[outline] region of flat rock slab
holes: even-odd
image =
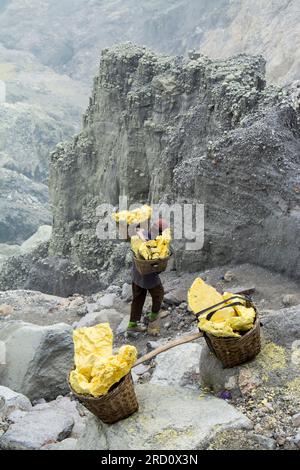
[[[180,386],[187,385],[195,381],[199,375],[199,361],[202,348],[201,340],[200,342],[195,342],[181,345],[162,353],[155,358],[156,366],[150,382],[153,383],[170,386],[175,385]]]
[[[199,392],[191,391],[180,387],[176,388],[167,387],[154,384],[144,384],[136,386],[136,390],[140,408],[138,412],[126,419],[112,425],[100,425],[98,418],[91,417],[87,428],[94,428],[93,437],[89,434],[78,440],[78,449],[90,449],[93,442],[96,443],[95,432],[98,432],[98,442],[102,439],[107,449],[114,450],[134,449],[157,450],[166,450],[171,449],[184,450],[205,448],[217,431],[233,428],[253,428],[250,420],[226,402],[212,396],[201,396]]]
[[[22,418],[10,426],[8,430],[0,439],[0,449],[7,450],[37,450],[45,445],[61,441],[70,436],[74,425],[74,419],[61,410],[57,409],[53,410],[48,408],[29,412]]]

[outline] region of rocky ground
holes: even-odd
[[[145,334],[135,337],[128,337],[125,331],[129,315],[131,292],[129,284],[111,285],[108,289],[89,296],[73,295],[67,299],[29,291],[14,291],[0,292],[0,345],[6,344],[5,364],[0,365],[0,449],[7,449],[158,449],[300,449],[300,293],[297,284],[282,276],[251,265],[240,265],[208,270],[204,273],[178,274],[172,271],[164,274],[165,297],[161,318],[161,334],[155,338]],[[139,413],[112,426],[104,425],[74,400],[68,389],[66,378],[73,362],[72,329],[109,321],[114,332],[116,348],[125,343],[135,344],[140,356],[171,339],[197,330],[194,317],[187,307],[186,298],[187,289],[198,274],[221,290],[235,290],[241,287],[255,287],[253,298],[261,314],[263,340],[261,353],[250,363],[231,369],[223,369],[220,363],[209,351],[203,339],[174,348],[133,369],[132,373],[140,406]],[[185,411],[179,415],[173,411],[179,408]],[[146,312],[150,307],[150,299],[147,299]]]

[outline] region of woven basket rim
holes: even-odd
[[[244,340],[246,338],[252,334],[253,334],[254,330],[256,330],[259,326],[259,315],[257,311],[256,310],[256,315],[254,323],[252,328],[245,333],[245,334],[238,338],[236,337],[219,337],[208,333],[204,333],[208,336],[214,340],[221,340],[225,342],[234,341],[237,343]],[[198,329],[201,331],[203,330]]]
[[[143,259],[139,259],[134,256],[134,260],[141,264],[157,263],[162,262],[168,261],[171,255],[171,253],[168,257],[164,258],[155,259],[147,260]]]
[[[98,401],[102,401],[104,402],[108,400],[106,399],[112,399],[119,391],[122,385],[124,387],[124,383],[128,381],[129,379],[132,384],[132,380],[131,371],[120,379],[118,383],[111,386],[115,387],[109,391],[105,394],[98,397],[96,397],[90,394],[87,395],[79,394],[73,389],[70,383],[69,376],[70,378],[70,372],[76,368],[72,368],[68,375],[68,384],[71,391],[74,395],[80,399],[84,400],[95,401],[100,402]]]

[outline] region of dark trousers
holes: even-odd
[[[131,306],[131,310],[130,321],[135,322],[140,321],[142,314],[143,308],[148,290],[152,298],[152,313],[158,313],[161,307],[162,301],[163,301],[164,291],[163,287],[161,283],[156,286],[152,288],[148,289],[143,288],[133,283],[132,284],[132,289],[133,297]]]

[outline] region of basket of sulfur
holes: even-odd
[[[222,363],[224,367],[233,367],[252,359],[259,353],[261,348],[260,335],[260,324],[258,312],[252,301],[246,296],[237,295],[226,292],[222,295],[211,286],[207,285],[201,278],[197,278],[192,285],[188,292],[188,303],[190,308],[196,315],[198,319],[198,328],[203,333],[208,346],[210,349]]]
[[[170,247],[171,237],[171,232],[169,228],[167,228],[159,235],[154,239],[145,241],[141,240],[138,235],[131,237],[131,248],[134,255],[134,262],[137,269],[141,275],[146,275],[152,273],[158,273],[163,271],[166,269],[171,253]]]
[[[138,410],[138,404],[133,385],[131,374],[131,369],[136,361],[137,355],[137,351],[135,347],[128,345],[122,346],[119,350],[117,354],[113,354],[113,335],[108,322],[91,327],[85,327],[74,330],[73,335],[75,354],[74,356],[75,368],[70,372],[68,380],[70,388],[75,397],[91,412],[105,423],[110,424],[114,423],[129,416]]]

